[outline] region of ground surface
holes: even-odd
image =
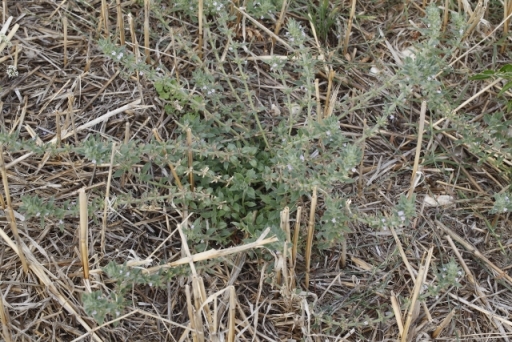
[[[309,288],[305,289],[305,255],[301,244],[294,273],[296,285],[279,286],[272,259],[244,253],[254,245],[225,256],[213,254],[207,263],[197,262],[197,274],[177,274],[160,286],[136,285],[128,291],[128,303],[119,322],[100,326],[84,309],[82,293],[112,290],[114,282],[100,270],[110,262],[132,264],[152,258],[153,264],[138,263],[143,267],[155,266],[159,262],[172,262],[187,256],[182,239],[175,230],[182,217],[161,207],[134,204],[115,209],[107,207],[108,220],[103,221],[103,200],[108,189],[111,197],[147,193],[146,185],[129,176],[108,180],[112,168],[108,161],[98,165],[75,153],[47,154],[30,152],[33,148],[4,141],[3,208],[0,218],[0,277],[2,333],[4,341],[67,341],[84,340],[109,341],[223,341],[231,338],[242,341],[397,341],[406,328],[408,340],[486,341],[505,340],[512,334],[510,312],[512,278],[507,274],[511,259],[509,215],[487,213],[493,204],[493,194],[508,187],[507,162],[502,169],[481,163],[463,148],[456,146],[457,132],[447,126],[443,136],[440,126],[422,142],[423,161],[436,159],[423,167],[421,182],[414,187],[416,216],[408,225],[394,229],[377,230],[364,224],[351,223],[344,243],[323,251],[313,251]],[[19,133],[19,140],[49,146],[63,129],[66,133],[58,144],[77,146],[93,133],[120,143],[134,137],[147,142],[154,138],[155,128],[166,140],[176,128],[173,117],[166,114],[153,84],[139,74],[127,74],[97,47],[104,30],[100,23],[102,2],[40,1],[3,1],[3,22],[13,16],[7,34],[15,24],[20,26],[3,54],[1,88],[1,125],[4,132]],[[372,89],[378,81],[369,71],[373,64],[382,69],[398,63],[393,53],[400,52],[418,38],[410,22],[420,25],[424,12],[423,4],[411,1],[408,5],[373,2],[359,2],[348,57],[338,50],[328,59],[337,74],[333,84],[341,86],[339,97]],[[351,205],[362,213],[391,211],[399,196],[409,191],[416,147],[420,105],[415,103],[407,114],[397,114],[374,136],[366,141],[364,159],[351,184],[342,189],[351,195]],[[488,26],[480,25],[465,38],[468,50],[483,38],[485,42],[455,65],[450,91],[465,100],[477,94],[463,110],[475,116],[501,105],[495,99],[498,88],[479,93],[488,83],[467,83],[467,74],[484,70],[494,63],[507,63],[507,50],[500,54],[496,35],[488,35],[502,20],[501,5],[488,4]],[[86,189],[88,205],[100,201],[99,209],[89,215],[86,252],[90,279],[85,281],[78,213],[62,221],[49,217],[41,226],[39,218],[26,219],[20,210],[23,195],[36,194],[42,198],[77,206],[81,189]],[[372,123],[379,100],[339,121],[345,135],[354,139],[360,137],[366,124]],[[243,22],[256,52],[269,54],[272,37],[253,22]],[[132,14],[139,44],[143,45],[144,5],[123,1],[124,15]],[[172,53],[163,53],[154,35],[150,39],[152,63],[172,70]],[[197,25],[180,22],[176,17],[166,17],[172,27],[196,36]],[[261,72],[261,83],[251,83],[254,90],[276,86]],[[326,73],[322,65],[316,72],[322,83],[322,103],[326,98]],[[18,241],[10,223],[9,196],[19,236]],[[116,3],[109,1],[110,25],[115,25]],[[448,202],[427,205],[424,198],[440,196]],[[7,76],[8,65],[17,65],[17,77]],[[304,21],[300,8],[289,15]],[[427,295],[427,286],[445,286]],[[125,23],[126,40],[131,42],[129,24]],[[287,54],[278,41],[275,53]],[[270,110],[260,120],[274,120]],[[20,254],[24,254],[28,267],[25,272]],[[152,16],[151,30],[159,30]],[[177,65],[189,63],[183,55]],[[273,31],[272,22],[260,21]],[[307,221],[309,213],[304,209],[303,222]],[[384,29],[386,38],[381,40],[379,31]],[[229,248],[241,242],[234,238]],[[350,14],[345,9],[343,23]],[[457,51],[456,58],[466,51]],[[305,235],[306,223],[300,233]]]

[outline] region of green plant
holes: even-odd
[[[493,207],[490,212],[491,214],[500,213],[506,213],[512,211],[512,201],[509,199],[512,198],[512,194],[508,191],[504,192],[495,194],[495,201]]]
[[[186,267],[181,267],[165,270],[161,268],[159,272],[152,274],[144,274],[140,268],[130,267],[125,264],[121,265],[111,262],[102,269],[110,279],[115,281],[115,290],[106,295],[101,291],[94,291],[90,293],[83,293],[82,298],[86,313],[94,318],[98,324],[102,325],[106,318],[114,319],[120,316],[125,308],[130,303],[126,298],[129,291],[136,285],[147,285],[155,288],[164,286],[171,279],[176,276],[186,274]],[[119,320],[113,324],[115,325],[119,324]]]
[[[239,81],[235,82],[226,70],[218,54],[214,51],[216,60],[207,62],[216,65],[218,71],[215,75],[209,67],[195,69],[188,85],[175,78],[159,74],[153,70],[144,69],[143,76],[154,82],[156,90],[162,100],[166,101],[165,107],[168,114],[177,116],[177,122],[182,133],[175,138],[173,143],[167,142],[151,150],[161,153],[150,153],[149,159],[158,165],[173,164],[179,175],[194,175],[194,190],[187,190],[183,195],[174,197],[173,202],[199,214],[193,221],[187,233],[198,249],[204,249],[208,243],[227,244],[231,236],[241,231],[247,239],[253,239],[268,226],[277,228],[279,224],[279,212],[286,206],[295,207],[298,201],[311,193],[313,185],[321,187],[329,208],[325,221],[331,225],[330,230],[334,233],[325,235],[322,239],[329,239],[335,235],[339,238],[344,218],[334,218],[336,209],[343,200],[333,193],[335,185],[350,181],[352,170],[359,162],[360,150],[341,134],[336,116],[319,122],[313,121],[315,63],[308,49],[304,48],[305,33],[297,22],[290,20],[287,25],[288,35],[291,44],[303,49],[294,68],[300,68],[302,76],[293,87],[306,89],[307,95],[304,102],[297,105],[306,108],[307,118],[298,113],[274,126],[262,125],[259,117],[265,108],[256,105],[257,101],[249,86],[252,75],[246,73],[246,63],[238,54],[245,47],[228,37],[233,63],[237,65],[240,75]],[[115,47],[109,41],[101,41],[104,52],[130,72],[137,72],[138,67],[122,48]],[[289,62],[281,60],[269,60],[270,72],[283,81],[287,82],[283,69]],[[284,91],[288,109],[296,106],[288,95],[295,89],[286,87]],[[299,129],[293,129],[295,124],[309,118],[309,124]],[[185,157],[190,150],[194,154],[191,170]],[[211,46],[215,46],[217,37],[208,30]],[[218,24],[227,26],[228,17],[221,15]],[[186,184],[189,177],[183,177],[184,189],[189,189],[191,184]],[[187,143],[186,130],[191,131],[192,141]],[[234,97],[232,101],[226,101],[226,96]],[[341,145],[346,147],[341,151],[337,151]],[[187,90],[192,85],[195,91]]]
[[[441,266],[437,268],[435,264],[431,267],[435,276],[436,282],[435,284],[428,285],[425,293],[423,297],[433,297],[437,298],[443,292],[454,286],[457,288],[461,286],[459,281],[464,277],[464,273],[459,267],[456,261],[452,257],[449,262],[441,265]]]
[[[100,164],[105,162],[109,160],[110,155],[109,153],[112,149],[111,144],[105,142],[97,135],[91,135],[82,145],[73,150],[77,153],[82,155],[86,158],[90,160],[94,164]]]
[[[38,196],[25,195],[21,197],[22,203],[20,210],[26,217],[26,219],[39,218],[41,227],[43,227],[46,219],[50,218],[58,220],[58,224],[61,229],[63,229],[64,219],[68,216],[74,216],[78,214],[78,209],[75,204],[65,200],[60,206],[56,203],[54,197],[47,200]]]
[[[316,31],[317,36],[323,43],[328,44],[329,34],[332,34],[333,28],[335,26],[337,17],[339,16],[340,12],[341,5],[335,4],[333,9],[332,7],[332,2],[328,0],[320,0],[318,4],[313,1],[309,1],[308,6],[308,11],[311,19]]]

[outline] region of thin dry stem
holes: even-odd
[[[146,61],[148,64],[151,62],[150,49],[150,29],[149,25],[151,6],[151,0],[144,0],[144,42]]]
[[[390,297],[393,311],[397,324],[399,331],[400,336],[403,336],[404,326],[403,326],[401,309],[395,294],[392,290],[391,293]]]
[[[198,55],[201,60],[203,57],[203,25],[204,5],[203,0],[198,0]]]
[[[432,338],[436,338],[440,337],[440,335],[443,329],[445,329],[450,323],[452,319],[456,312],[456,309],[452,309],[450,312],[437,327],[432,334]]]
[[[101,246],[101,251],[105,254],[105,247],[106,239],[105,241],[107,226],[107,218],[108,210],[110,199],[110,192],[112,177],[114,162],[114,158],[116,151],[116,147],[117,147],[115,142],[113,142],[109,168],[106,188],[105,195],[105,199],[103,215],[102,227],[100,240]]]
[[[412,195],[413,195],[416,184],[418,177],[418,170],[419,162],[422,146],[423,136],[423,132],[427,107],[426,101],[423,101],[421,105],[420,117],[419,120],[418,135],[416,149],[414,162],[412,174],[411,176],[410,187],[408,194],[408,199],[411,199]]]
[[[101,0],[101,18],[100,25],[103,24],[104,32],[104,37],[109,39],[110,35],[109,19],[108,6],[106,0]]]
[[[421,289],[424,283],[424,280],[428,271],[429,266],[433,250],[433,248],[431,248],[428,253],[427,259],[425,265],[420,266],[416,280],[412,296],[410,299],[410,303],[405,324],[403,330],[401,337],[401,342],[405,342],[407,341],[410,328],[416,315],[415,313],[418,299]]]
[[[5,307],[3,297],[3,295],[0,290],[0,319],[2,326],[2,330],[3,338],[4,338],[6,342],[12,342],[13,340],[11,336],[11,333],[9,328],[10,322],[9,314]]]
[[[311,259],[312,253],[313,239],[315,227],[315,216],[317,200],[317,187],[313,187],[313,192],[311,200],[309,217],[308,226],[307,240],[306,247],[306,265],[305,286],[307,290],[309,286],[310,274]]]
[[[68,51],[67,53],[68,45],[68,32],[67,28],[68,26],[68,21],[66,16],[63,16],[62,18],[63,32],[63,63],[64,68],[67,66],[68,62]]]
[[[124,25],[124,21],[123,14],[121,6],[121,0],[116,0],[117,18],[117,26],[119,34],[120,43],[121,47],[125,45],[125,38]]]
[[[15,239],[17,246],[20,246],[18,255],[22,264],[23,270],[26,273],[28,273],[28,265],[26,257],[21,249],[21,240],[19,235],[13,208],[12,206],[10,193],[8,181],[8,177],[4,160],[4,148],[2,144],[0,144],[0,173],[1,173],[4,190],[5,198],[5,203],[7,211],[9,215],[8,219],[10,227]]]
[[[80,220],[80,226],[79,243],[82,263],[84,279],[89,279],[89,268],[88,245],[88,207],[87,196],[83,187],[79,191],[79,198]]]
[[[234,286],[230,286],[229,289],[229,313],[228,322],[229,326],[228,333],[228,342],[234,342],[235,340],[235,316],[237,303],[236,302],[236,294]]]
[[[343,47],[343,56],[347,55],[349,42],[355,12],[357,0],[351,0],[351,8],[348,22],[345,34],[344,42]]]
[[[272,43],[274,46],[276,42],[275,40],[275,36],[278,36],[285,19],[286,15],[286,9],[288,5],[288,1],[287,0],[283,0],[281,9],[278,20],[277,21],[275,25],[274,34],[275,35],[272,39]]]
[[[187,138],[188,154],[187,152],[188,161],[189,175],[190,191],[194,192],[194,181],[193,164],[192,143],[192,136],[191,129],[187,128],[186,132]]]

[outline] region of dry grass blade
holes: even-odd
[[[64,37],[63,48],[63,64],[64,68],[67,66],[68,62],[68,54],[67,50],[68,46],[68,36],[67,31],[68,21],[66,16],[63,16],[62,18],[63,32]]]
[[[417,171],[418,172],[419,161],[421,152],[423,136],[423,132],[427,107],[426,101],[423,101],[421,105],[420,117],[419,120],[418,135],[414,163],[411,178],[410,184],[410,188],[408,193],[408,197],[410,200],[414,192],[416,185],[418,177]]]
[[[284,0],[282,3],[280,14],[275,26],[274,33],[275,36],[278,36],[285,19],[286,15],[286,9],[288,5],[288,1],[286,0]],[[272,40],[274,46],[275,43],[275,38],[273,36]]]
[[[128,144],[130,140],[130,123],[128,122],[125,123],[124,140],[124,144]],[[120,184],[121,182],[121,187],[124,187],[126,184],[127,178],[127,174],[124,172],[121,178]]]
[[[3,0],[2,3],[2,19],[4,20],[2,20],[5,24],[6,19],[8,15],[8,13],[7,0]]]
[[[190,187],[190,191],[194,192],[194,182],[193,163],[192,142],[192,136],[191,129],[187,127],[186,134],[188,150],[187,152],[188,164],[188,171]]]
[[[123,14],[121,6],[121,0],[116,0],[117,18],[117,26],[119,34],[120,43],[121,47],[125,45],[125,38],[124,25],[124,21]]]
[[[236,294],[234,286],[230,286],[229,289],[229,315],[228,322],[229,326],[228,331],[228,342],[234,342],[235,340],[235,321],[236,305],[237,303],[235,295]]]
[[[89,279],[89,268],[88,245],[88,207],[87,196],[83,187],[79,191],[79,198],[80,220],[80,227],[79,242],[81,258],[83,270],[83,275],[85,280]]]
[[[144,270],[144,272],[151,273],[155,272],[163,268],[170,268],[181,265],[205,260],[223,257],[229,255],[263,247],[264,245],[279,241],[278,240],[277,237],[272,237],[265,239],[258,239],[257,241],[240,246],[232,247],[221,250],[215,250],[215,249],[195,254],[188,257],[184,257],[176,261],[168,263],[164,265],[157,266],[150,268]],[[266,236],[271,229],[267,229],[261,236]]]
[[[419,304],[417,301],[427,273],[433,250],[433,248],[431,248],[428,253],[427,259],[424,265],[420,266],[416,280],[413,292],[412,297],[411,297],[406,320],[401,337],[401,342],[407,342],[409,335],[409,331],[415,317],[416,308]]]
[[[289,215],[290,211],[288,207],[285,207],[283,211],[281,211],[280,216],[281,216],[280,225],[281,228],[285,234],[286,238],[286,242],[288,245],[288,247],[291,246],[291,233],[290,228]]]
[[[23,102],[23,107],[21,115],[19,121],[16,131],[18,135],[20,134],[22,126],[24,122],[27,110],[28,104],[28,96],[25,96]]]
[[[100,242],[101,244],[101,251],[105,254],[105,239],[107,227],[107,217],[108,209],[110,201],[110,190],[112,178],[112,174],[114,163],[114,158],[116,151],[116,145],[115,141],[112,145],[112,150],[108,175],[105,196],[105,201],[104,206],[102,226]]]
[[[297,254],[299,237],[300,231],[301,215],[302,211],[302,207],[298,206],[296,214],[296,218],[294,230],[293,240],[292,257],[293,265],[295,268],[296,264]]]
[[[412,279],[414,280],[416,276],[416,272],[415,271],[408,260],[408,259],[404,250],[401,242],[394,228],[390,226],[390,229],[394,238],[401,257],[403,262],[407,269]]]
[[[71,129],[72,129],[75,140],[76,141],[78,141],[78,130],[77,132],[76,126],[75,115],[73,110],[74,100],[75,100],[73,94],[68,94],[68,104],[67,109],[66,126],[67,130],[70,126],[68,121],[71,121]],[[62,139],[62,133],[59,133],[56,138],[59,144]],[[61,131],[59,128],[59,132]]]
[[[313,239],[315,227],[315,216],[317,200],[317,187],[313,187],[313,192],[311,200],[309,217],[308,226],[306,248],[306,256],[305,254],[306,261],[306,265],[305,286],[307,290],[309,286],[310,276],[310,271],[312,252]]]
[[[0,173],[2,177],[3,187],[4,187],[5,201],[2,198],[2,204],[6,204],[6,208],[2,208],[7,211],[9,216],[9,224],[17,245],[21,247],[21,241],[18,230],[14,213],[14,210],[12,206],[10,192],[9,190],[8,177],[4,160],[4,148],[2,144],[0,144]],[[24,272],[27,273],[28,271],[28,264],[25,255],[20,247],[18,255],[21,261]]]
[[[150,50],[149,41],[150,43],[149,21],[151,6],[150,7],[151,1],[152,0],[144,0],[144,43],[145,49],[146,63],[150,63],[151,61]]]
[[[108,120],[111,117],[124,112],[125,111],[135,108],[142,101],[139,99],[128,104],[111,111],[110,111],[103,115],[80,126],[75,129],[71,132],[67,132],[60,138],[65,139],[74,134],[103,122]],[[49,143],[55,144],[57,139],[53,138]]]
[[[432,334],[433,339],[434,338],[438,338],[443,330],[444,329],[446,328],[451,321],[456,312],[456,309],[453,309],[443,320],[438,326]]]
[[[323,114],[318,116],[326,118],[330,116],[332,112],[331,106],[332,96],[336,96],[337,92],[336,91],[336,95],[332,94],[331,94],[333,82],[336,72],[331,68],[329,71],[328,78],[328,84],[327,88],[326,99],[327,99],[325,104]],[[322,113],[323,112],[319,109],[318,113]]]
[[[10,322],[8,311],[6,310],[4,304],[3,295],[1,291],[0,292],[0,319],[2,326],[2,331],[3,337],[5,340],[5,342],[12,342],[13,340],[11,336],[11,333],[9,328]]]
[[[512,15],[512,1],[510,0],[504,0],[503,3],[504,20],[503,31],[503,36],[506,37],[508,36],[510,22],[510,18]],[[504,53],[507,46],[507,40],[505,39],[502,45],[501,49],[501,53]]]
[[[196,318],[195,311],[194,307],[192,303],[192,295],[190,289],[190,285],[186,285],[185,289],[187,308],[187,310],[190,322],[190,326],[192,334],[192,339],[194,342],[198,342],[198,338],[197,336],[195,318]],[[183,336],[187,336],[185,334],[189,331],[185,331]]]
[[[343,56],[346,56],[348,52],[348,48],[351,31],[354,17],[357,0],[352,0],[351,3],[351,7],[349,19],[346,30],[345,35],[343,47]]]
[[[109,18],[109,14],[108,7],[106,0],[101,0],[101,18],[100,25],[102,24],[103,24],[104,32],[104,37],[108,38],[109,36],[110,38]],[[101,30],[101,26],[100,26],[100,30]]]
[[[4,23],[1,30],[0,29],[0,34],[5,35],[5,38],[3,38],[1,43],[0,44],[0,52],[2,52],[5,48],[11,41],[13,37],[16,33],[20,25],[16,24],[11,28],[9,34],[6,34],[10,24],[13,18],[9,17]]]
[[[449,0],[445,0],[444,4],[443,13],[443,19],[442,28],[442,32],[445,32],[447,27],[449,14],[450,2]]]
[[[487,7],[487,1],[485,1],[479,0],[475,9],[472,14],[468,20],[467,24],[468,28],[466,30],[464,34],[464,39],[470,36],[475,30],[482,20],[485,14],[485,11]]]
[[[321,100],[320,93],[320,89],[319,82],[320,82],[318,78],[316,78],[315,81],[315,91],[317,108],[316,111],[318,113],[322,113]],[[318,115],[317,119],[318,121],[322,121],[323,117],[323,115]]]
[[[203,56],[203,23],[204,5],[203,0],[198,0],[198,51],[198,55],[201,60]]]
[[[402,320],[402,315],[401,311],[400,306],[395,294],[392,290],[390,295],[392,306],[393,311],[397,324],[399,330],[400,336],[403,336],[404,328]]]

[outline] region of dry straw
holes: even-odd
[[[198,0],[198,44],[197,46],[198,56],[201,60],[203,57],[203,22],[204,8],[204,4],[203,0]]]
[[[116,151],[116,144],[117,143],[113,142],[109,168],[106,188],[105,193],[105,199],[103,215],[101,234],[101,239],[100,237],[101,245],[101,250],[104,255],[105,251],[105,245],[106,241],[105,239],[107,227],[107,216],[109,207],[110,199],[110,192],[112,177],[113,170],[114,158]]]
[[[151,60],[150,51],[150,31],[149,20],[151,8],[151,0],[144,0],[144,45],[145,49],[146,63],[150,64]]]
[[[16,254],[20,255],[24,253],[29,261],[29,266],[32,272],[36,275],[39,280],[52,295],[53,299],[57,301],[59,305],[78,321],[83,328],[92,333],[93,341],[102,342],[102,339],[96,334],[91,332],[91,329],[89,325],[82,317],[79,313],[79,309],[59,290],[58,286],[61,286],[59,282],[54,283],[54,282],[47,274],[51,274],[35,257],[27,246],[23,244],[19,247],[15,242],[11,240],[4,230],[0,228],[0,237],[13,249]]]
[[[80,220],[79,243],[79,247],[81,258],[83,270],[83,274],[84,280],[89,279],[89,268],[88,245],[88,209],[87,196],[83,187],[79,191],[79,204]]]
[[[125,124],[124,137],[124,143],[125,145],[129,143],[130,137],[130,123],[128,120]],[[121,187],[124,187],[126,184],[128,177],[128,175],[124,172],[121,178],[120,184],[121,182]]]
[[[10,319],[8,309],[7,311],[4,304],[3,295],[1,291],[0,292],[0,319],[2,326],[2,332],[4,339],[5,337],[5,342],[12,342],[13,340],[11,336],[10,327],[9,329],[10,323]]]
[[[349,40],[351,32],[356,6],[357,0],[351,0],[351,8],[348,22],[345,34],[345,36],[343,48],[343,56],[347,56],[348,50]]]
[[[13,17],[9,17],[6,22],[4,19],[4,26],[3,24],[1,31],[0,29],[0,34],[6,36],[5,38],[0,45],[0,52],[2,52],[5,48],[10,41],[11,43],[11,41],[13,37],[16,33],[19,27],[19,24],[15,24],[11,29],[8,35],[7,31],[13,19]]]
[[[275,25],[274,33],[274,37],[272,39],[272,44],[275,45],[275,37],[278,36],[285,19],[286,15],[286,10],[288,5],[288,1],[286,0],[284,0],[282,4],[281,10],[279,16],[279,17]]]
[[[125,38],[124,25],[124,21],[122,9],[121,4],[121,0],[116,0],[117,18],[117,26],[119,34],[120,45],[123,46],[125,45]]]
[[[408,194],[408,199],[411,199],[418,181],[419,177],[418,169],[420,156],[422,147],[423,136],[423,132],[427,107],[426,101],[423,101],[421,105],[420,117],[419,119],[418,136],[417,141],[416,150],[412,173],[410,182],[410,186]]]
[[[504,18],[503,31],[503,35],[504,37],[508,37],[509,28],[510,24],[510,18],[512,15],[512,0],[504,0],[503,2]],[[505,53],[507,45],[508,40],[504,39],[501,49],[501,53]]]
[[[313,241],[315,226],[315,216],[317,201],[317,187],[313,187],[313,192],[311,200],[309,217],[307,234],[306,253],[305,257],[306,259],[306,266],[305,285],[306,290],[309,288],[310,274],[311,261]]]
[[[433,248],[430,248],[427,257],[425,264],[420,266],[411,298],[410,297],[410,302],[403,331],[401,335],[401,342],[405,342],[409,340],[408,339],[409,331],[414,320],[417,318],[418,314],[419,304],[418,299],[419,295],[424,283],[429,268],[431,257],[432,259]]]
[[[194,183],[193,162],[192,141],[192,136],[191,129],[187,127],[186,131],[187,147],[188,171],[190,187],[190,191],[194,192]]]
[[[0,171],[2,178],[3,185],[4,189],[5,203],[3,199],[2,200],[3,209],[8,212],[8,219],[10,227],[15,239],[17,246],[21,246],[21,240],[19,235],[13,208],[12,206],[10,192],[9,190],[8,177],[4,160],[4,148],[2,144],[0,144]],[[24,272],[27,273],[28,271],[28,263],[22,249],[18,247],[18,255],[21,261]],[[4,203],[6,206],[5,208]]]

